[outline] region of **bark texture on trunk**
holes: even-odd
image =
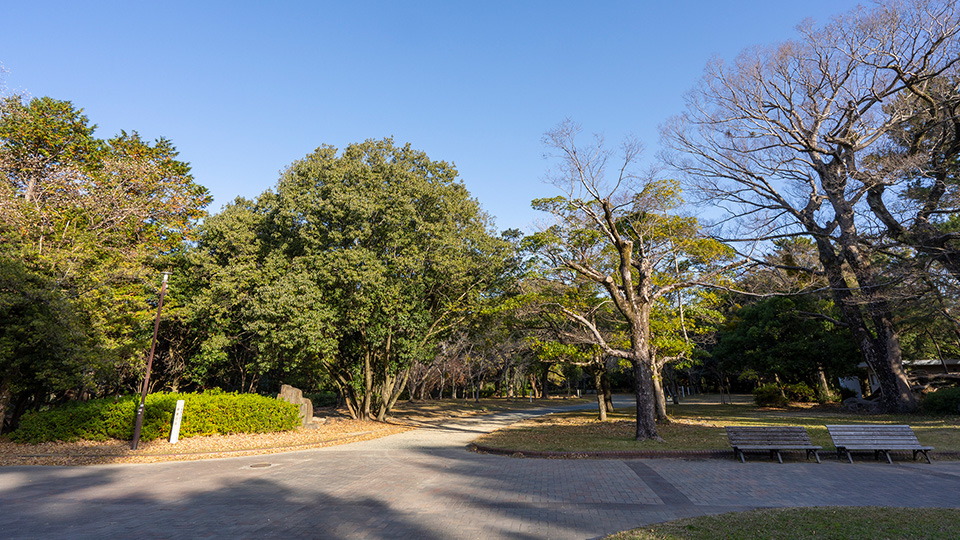
[[[662,440],[657,431],[656,422],[655,399],[651,365],[647,362],[633,359],[632,363],[635,382],[636,412],[636,424],[635,439],[639,441],[649,439]]]
[[[669,424],[670,422],[666,407],[666,397],[664,389],[662,375],[663,367],[656,362],[654,362],[653,382],[655,398],[656,421],[660,424]]]
[[[911,391],[903,368],[899,337],[894,324],[894,315],[888,301],[882,295],[882,288],[876,283],[870,267],[855,247],[840,248],[850,252],[846,258],[838,254],[829,238],[817,238],[817,244],[819,255],[830,285],[833,298],[856,341],[860,353],[879,381],[881,392],[880,403],[883,410],[889,413],[912,412],[917,409],[917,400]],[[852,272],[844,273],[845,261],[853,259]],[[856,281],[848,281],[847,275]]]
[[[593,380],[597,398],[598,408],[598,418],[601,422],[607,420],[607,411],[602,379],[603,375],[603,371],[600,369],[593,369]]]
[[[13,397],[9,380],[5,379],[0,379],[0,433],[3,433],[7,414],[9,411],[11,402]]]

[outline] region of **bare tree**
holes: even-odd
[[[739,221],[735,235],[742,240],[770,239],[800,235],[812,237],[836,302],[855,337],[861,353],[880,380],[883,407],[889,411],[910,410],[917,406],[902,368],[900,342],[889,294],[896,281],[883,274],[875,260],[881,249],[874,241],[879,231],[875,220],[865,216],[865,198],[895,175],[864,163],[889,142],[892,131],[909,119],[911,107],[885,108],[903,95],[926,87],[934,80],[957,72],[960,24],[956,2],[929,0],[882,1],[875,9],[858,8],[819,27],[808,21],[799,27],[802,38],[772,47],[746,50],[730,65],[717,61],[709,65],[701,84],[690,94],[686,111],[663,129],[672,150],[664,158],[687,176],[707,199]]]
[[[870,172],[862,178],[867,188],[866,200],[872,212],[882,224],[890,238],[913,249],[922,264],[935,263],[950,273],[955,281],[960,283],[960,235],[946,221],[960,209],[960,195],[957,177],[960,172],[960,79],[955,75],[926,80],[919,84],[907,86],[892,103],[885,104],[884,110],[893,118],[901,119],[900,123],[892,127],[887,143],[871,155],[867,163]]]

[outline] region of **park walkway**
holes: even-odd
[[[910,463],[843,462],[826,458],[822,464],[795,460],[782,464],[762,461],[656,459],[614,460],[519,459],[468,452],[465,447],[475,436],[541,412],[510,412],[457,420],[380,439],[334,447],[262,456],[173,463],[79,467],[10,467],[0,469],[0,535],[4,538],[259,538],[263,537],[373,539],[398,538],[583,539],[675,518],[767,507],[826,505],[878,505],[928,507],[960,507],[960,462]]]

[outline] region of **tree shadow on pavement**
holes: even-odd
[[[414,515],[402,514],[385,502],[368,496],[338,497],[325,492],[322,486],[313,485],[294,488],[266,477],[238,479],[213,485],[191,486],[185,481],[182,495],[168,487],[158,490],[148,480],[137,488],[130,490],[129,470],[146,466],[126,466],[125,470],[103,467],[64,469],[45,467],[19,467],[0,470],[0,529],[4,538],[186,538],[209,537],[250,538],[275,537],[310,538],[404,538],[441,539],[450,536],[421,526]]]

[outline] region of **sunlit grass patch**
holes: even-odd
[[[550,415],[519,423],[484,436],[475,441],[478,445],[515,450],[573,452],[604,451],[694,450],[729,450],[724,427],[731,425],[799,425],[807,429],[814,444],[822,446],[826,450],[832,449],[832,442],[824,425],[866,423],[911,425],[923,444],[933,446],[939,451],[960,451],[960,416],[939,417],[923,415],[853,415],[831,408],[805,408],[773,409],[744,404],[713,405],[707,404],[682,404],[668,407],[671,423],[657,426],[663,441],[634,441],[635,415],[633,408],[622,408],[608,415],[608,421],[598,421],[596,410],[589,410]]]
[[[960,539],[960,509],[865,507],[812,507],[807,508],[767,509],[684,519],[619,533],[606,537],[611,540],[711,540],[716,538],[754,540],[825,540],[859,538],[886,539]]]

